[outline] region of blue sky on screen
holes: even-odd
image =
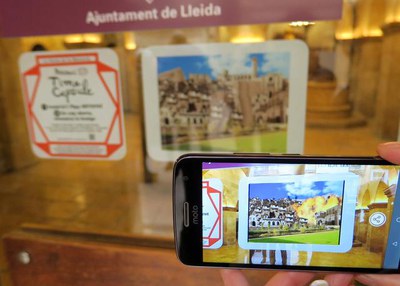
[[[188,78],[189,74],[208,74],[212,79],[216,79],[218,75],[227,70],[233,75],[248,74],[252,73],[252,58],[257,58],[258,62],[258,76],[262,76],[271,73],[278,73],[288,78],[290,66],[290,53],[257,53],[245,54],[238,52],[236,53],[224,54],[208,56],[204,56],[200,55],[196,56],[184,56],[162,57],[158,57],[158,74],[180,67],[183,71],[186,78]]]
[[[337,181],[322,181],[306,182],[284,183],[275,183],[253,184],[249,184],[249,199],[257,197],[261,199],[280,199],[289,197],[293,199],[296,197],[299,199],[305,199],[314,197],[319,196],[331,195],[335,195],[341,198],[343,193],[344,182],[339,180]]]

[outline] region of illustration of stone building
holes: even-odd
[[[338,205],[323,211],[315,213],[315,218],[316,224],[320,226],[327,225],[336,226],[340,225],[341,217],[341,205]]]
[[[176,68],[169,71],[162,73],[161,72],[158,76],[159,81],[168,80],[169,80],[175,83],[183,82],[185,79],[184,73],[183,72],[181,68]]]
[[[263,200],[258,198],[254,198],[249,201],[249,228],[279,228],[283,226],[293,227],[295,223],[299,226],[308,226],[308,219],[306,218],[298,217],[295,211],[292,206],[294,204],[301,204],[300,200],[285,199],[277,200],[269,200],[267,199]]]
[[[252,59],[253,67],[251,74],[244,74],[234,75],[226,71],[217,76],[217,80],[212,80],[208,74],[190,74],[186,80],[181,67],[159,74],[160,118],[162,140],[163,144],[181,143],[190,139],[203,139],[209,137],[218,137],[232,134],[238,135],[257,130],[274,130],[286,127],[287,122],[288,94],[288,80],[278,73],[271,73],[258,77],[258,63],[256,58]]]

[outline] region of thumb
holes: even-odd
[[[240,270],[222,269],[220,272],[222,278],[225,286],[249,286],[249,284],[245,276]]]
[[[367,286],[398,286],[399,284],[399,275],[370,275],[366,274],[368,275],[359,275],[355,277],[355,280]]]
[[[387,143],[379,144],[377,148],[377,149],[379,156],[386,160],[395,164],[400,164],[400,142],[389,142]]]

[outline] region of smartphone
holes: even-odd
[[[279,269],[317,271],[339,271],[381,273],[399,273],[400,245],[400,195],[398,190],[400,166],[394,165],[378,157],[320,157],[289,155],[239,154],[188,154],[181,157],[175,162],[173,178],[174,230],[177,256],[184,264],[196,266]]]

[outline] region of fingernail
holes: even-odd
[[[367,274],[362,274],[364,275],[359,275],[355,277],[355,280],[363,285],[365,284],[368,285],[374,285],[376,282],[375,277]]]
[[[323,280],[317,280],[313,281],[310,285],[311,286],[329,286],[329,283],[327,281]]]
[[[380,148],[384,147],[385,148],[396,149],[394,150],[400,149],[400,142],[388,142],[384,143],[380,143],[378,146]]]

